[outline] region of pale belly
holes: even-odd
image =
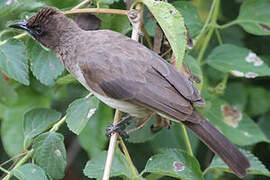
[[[132,104],[125,101],[112,99],[113,98],[106,97],[96,93],[97,92],[92,91],[95,96],[100,100],[106,104],[114,108],[126,113],[130,114],[130,115],[138,118],[142,118],[147,117],[150,113],[151,115],[152,111],[147,109],[143,107]]]

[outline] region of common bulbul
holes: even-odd
[[[10,27],[22,29],[28,32],[39,42],[53,51],[61,62],[70,73],[73,74],[80,83],[102,101],[108,105],[119,110],[128,113],[144,122],[154,113],[173,121],[182,123],[198,136],[206,145],[222,159],[237,176],[242,177],[246,176],[246,169],[250,167],[248,159],[221,133],[200,114],[192,105],[203,105],[204,101],[200,95],[196,87],[174,67],[154,52],[137,42],[117,32],[109,30],[99,30],[87,31],[83,30],[71,19],[66,17],[63,12],[55,8],[47,7],[41,10],[26,22],[20,22],[10,25]]]

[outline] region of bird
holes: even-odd
[[[71,19],[65,16],[63,12],[56,8],[52,7],[44,7],[27,21],[19,22],[10,25],[11,28],[16,28],[25,30],[37,41],[54,52],[59,60],[64,66],[85,88],[93,93],[99,100],[112,107],[137,118],[142,125],[154,114],[157,114],[172,121],[184,124],[187,127],[216,154],[220,157],[237,176],[241,178],[246,175],[246,170],[251,166],[247,157],[218,130],[194,108],[194,105],[203,106],[205,103],[198,90],[192,83],[173,66],[153,51],[141,44],[120,33],[109,30],[96,30],[86,31],[82,29]]]

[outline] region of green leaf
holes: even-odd
[[[17,102],[16,103],[9,106],[4,107],[3,112],[3,120],[1,124],[1,132],[0,130],[2,142],[5,150],[11,157],[16,155],[22,152],[24,148],[23,147],[24,138],[23,123],[24,113],[30,110],[31,109],[39,107],[48,107],[49,105],[49,101],[48,96],[45,96],[35,92],[29,87],[21,87],[17,89],[18,97],[19,97]]]
[[[60,85],[65,85],[73,82],[77,82],[76,78],[72,75],[70,74],[67,75],[62,77],[56,80],[58,81],[56,83]]]
[[[64,138],[61,134],[54,132],[48,132],[42,134],[37,137],[33,145],[34,153],[33,157],[35,162],[47,172],[52,178],[56,179],[60,179],[64,177],[64,173],[66,166],[67,162],[66,161],[66,152],[65,147],[63,142]]]
[[[45,3],[49,6],[53,6],[58,8],[61,9],[70,7],[74,7],[75,5],[79,4],[81,0],[64,0],[66,1],[60,0],[40,0],[40,1]]]
[[[67,110],[67,115],[66,113],[67,119],[67,125],[71,131],[78,135],[79,135],[86,125],[87,123],[90,119],[95,113],[97,109],[99,104],[99,100],[95,97],[92,97],[88,98],[81,98],[74,101],[70,104]]]
[[[93,157],[98,153],[105,149],[108,139],[105,135],[106,129],[109,125],[110,124],[112,124],[114,115],[114,110],[108,106],[101,102],[100,102],[96,112],[91,119],[87,124],[81,133],[80,132],[79,139],[80,143],[86,152],[88,153],[89,157]]]
[[[188,28],[190,32],[191,37],[195,37],[200,31],[202,27],[202,25],[199,14],[196,7],[190,2],[184,1],[176,1],[172,3],[173,7],[174,5],[179,12],[183,15],[184,21]]]
[[[262,175],[269,176],[270,178],[270,172],[265,167],[258,159],[258,158],[248,151],[241,149],[240,149],[242,153],[244,153],[248,159],[251,165],[251,167],[247,170],[247,174]],[[223,171],[230,172],[232,172],[222,160],[217,156],[215,156],[210,165],[208,169],[207,167],[207,170],[214,169],[219,169]]]
[[[201,172],[199,163],[198,162],[195,158],[191,156],[187,153],[186,152],[179,149],[162,149],[162,151],[158,154],[153,156],[149,159],[143,172],[148,172],[156,174],[161,174],[165,176],[168,176],[182,179],[183,180],[202,180],[203,178],[202,172]]]
[[[270,10],[269,12],[270,6],[270,1],[268,0],[246,0],[241,6],[240,13],[238,17],[235,22],[241,25],[244,29],[246,31],[253,34],[258,35],[270,35],[270,18],[269,20],[270,14]]]
[[[13,1],[13,3],[7,5],[6,3],[5,6],[0,6],[0,16],[1,20],[0,25],[5,25],[8,20],[17,19],[22,14],[26,12],[30,12],[38,9],[44,6],[44,3],[39,2],[35,0],[15,0],[17,1]],[[2,2],[2,0],[1,0],[1,4]]]
[[[229,44],[224,44],[215,48],[207,58],[207,63],[214,68],[215,68],[223,72],[229,72],[238,77],[254,78],[258,76],[269,76],[270,74],[270,69],[268,65],[264,63],[264,61],[254,53],[251,50],[233,45]]]
[[[119,32],[123,34],[125,34],[131,30],[132,28],[130,24],[130,22],[127,16],[117,15],[99,14],[97,17],[101,19],[101,25],[100,29],[108,29]]]
[[[177,60],[177,67],[180,69],[184,57],[186,45],[187,44],[186,29],[185,27],[183,18],[179,11],[176,9],[170,4],[162,1],[148,0],[142,0],[145,5],[146,5],[158,22],[165,34],[171,46]]]
[[[102,179],[107,153],[108,152],[104,151],[97,154],[89,161],[87,163],[84,169],[84,173],[87,177],[91,178]],[[133,175],[130,167],[125,157],[120,151],[116,151],[114,155],[110,176],[111,177],[119,176],[128,178],[133,177]]]
[[[259,120],[258,124],[259,126],[268,138],[269,140],[270,138],[270,130],[269,132],[270,126],[270,112],[268,112],[268,113],[260,117]]]
[[[147,141],[149,141],[156,137],[161,131],[153,133],[150,127],[155,123],[156,119],[153,115],[148,121],[145,126],[141,129],[130,134],[130,136],[127,140],[128,142],[133,143],[143,143]],[[136,121],[132,121],[134,122],[126,128],[128,128],[133,129],[131,128],[135,128]],[[166,128],[165,126],[164,128]]]
[[[269,98],[270,100],[270,94],[269,89],[265,89],[261,87],[251,86],[253,87],[248,88],[249,102],[248,100],[247,113],[251,116],[258,116],[263,114],[269,111],[270,107],[270,103]]]
[[[244,113],[235,107],[230,106],[226,101],[216,98],[210,99],[212,100],[207,100],[207,106],[203,110],[203,115],[218,129],[230,140],[234,143],[240,145],[249,145],[257,143],[262,141],[269,142],[269,141],[260,129],[257,124]]]
[[[7,82],[2,74],[0,72],[0,102],[6,104],[11,104],[15,102],[16,101],[18,97],[14,87],[12,86],[8,83]]]
[[[11,171],[12,174],[20,180],[47,180],[47,178],[44,170],[40,167],[34,164],[28,163],[27,163]]]
[[[243,111],[245,108],[247,104],[248,100],[248,89],[242,84],[244,83],[236,82],[230,82],[232,83],[228,83],[226,87],[224,97],[223,97],[228,103],[234,107],[235,107],[241,111]]]
[[[46,130],[51,127],[53,123],[57,122],[60,118],[61,117],[61,113],[51,109],[39,108],[38,109],[34,109],[27,112],[24,116],[24,147],[28,146],[32,139]]]
[[[64,71],[64,67],[62,66],[60,62],[52,51],[48,51],[43,48],[37,43],[34,40],[30,39],[27,44],[27,50],[28,56],[31,62],[31,72],[32,70],[34,76],[42,83],[46,85],[54,85],[55,81],[56,78]]]
[[[14,39],[10,39],[5,43],[1,45],[0,46],[0,69],[9,77],[23,84],[28,85],[29,85],[28,64],[26,53],[26,50],[24,45],[21,41]]]
[[[114,2],[118,2],[120,0],[100,0],[100,3],[107,4],[113,4]]]

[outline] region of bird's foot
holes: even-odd
[[[169,129],[171,128],[172,122],[169,120],[162,117],[158,115],[156,115],[156,121],[155,123],[151,125],[150,130],[154,133],[158,132],[159,131],[164,127],[167,127]]]
[[[121,118],[121,120],[115,125],[111,124],[106,130],[105,136],[110,137],[112,133],[116,132],[117,133],[122,137],[124,138],[128,138],[129,137],[128,132],[125,131],[126,126],[130,124],[131,116],[129,115],[126,116]]]
[[[130,137],[129,136],[127,132],[121,127],[123,126],[116,124],[118,125],[110,125],[106,130],[106,134],[104,134],[108,137],[109,137],[114,133],[118,133],[121,137],[126,138]]]

